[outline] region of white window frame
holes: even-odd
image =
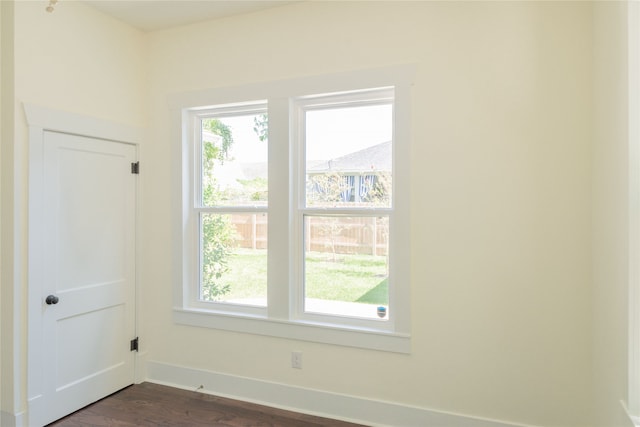
[[[378,208],[339,207],[335,208],[313,207],[306,206],[306,195],[305,116],[308,111],[336,108],[371,106],[395,104],[394,88],[388,87],[347,93],[295,98],[291,100],[290,114],[293,119],[294,140],[290,147],[294,159],[293,166],[293,186],[290,218],[292,219],[294,231],[291,236],[291,247],[296,249],[292,255],[294,272],[291,288],[292,300],[291,317],[301,321],[347,326],[357,328],[368,328],[392,332],[395,328],[396,297],[395,299],[395,280],[396,268],[390,267],[388,306],[390,315],[388,320],[354,318],[346,316],[338,316],[304,311],[305,298],[304,289],[305,276],[303,267],[304,263],[304,216],[348,216],[353,217],[374,216],[387,216],[390,221],[390,239],[389,246],[390,266],[395,266],[395,253],[394,249],[397,221],[392,219],[396,213],[394,206]],[[395,192],[395,167],[392,183]],[[392,143],[392,148],[397,144]]]
[[[174,282],[174,322],[182,324],[309,341],[404,353],[410,352],[410,218],[409,194],[410,182],[410,89],[414,66],[398,66],[379,69],[199,91],[175,95],[170,98],[170,106],[173,112],[174,134],[175,145],[177,165],[173,191],[177,213],[174,261],[176,274]],[[295,102],[315,95],[359,91],[387,87],[394,88],[393,224],[390,228],[390,275],[396,285],[390,287],[390,317],[388,321],[372,322],[321,315],[309,315],[300,311],[300,290],[296,285],[300,277],[300,249],[302,228],[293,229],[289,224],[300,196],[299,189],[289,174],[299,168],[300,154],[291,145],[296,127],[290,118]],[[268,214],[268,305],[266,309],[237,310],[237,306],[198,303],[199,288],[197,284],[199,251],[198,236],[192,208],[194,191],[195,156],[193,118],[210,106],[242,104],[267,99],[269,122],[269,188],[286,188],[290,191],[269,191]]]

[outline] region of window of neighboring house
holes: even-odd
[[[335,90],[321,78],[282,84],[239,88],[235,97],[233,90],[211,92],[211,98],[224,101],[203,106],[197,101],[180,101],[183,133],[182,209],[181,222],[183,246],[179,255],[182,281],[174,317],[180,323],[392,351],[409,352],[409,224],[408,87],[390,79],[390,85],[366,85],[352,77],[353,89]],[[386,72],[372,81],[389,81]],[[343,81],[337,87],[350,87]]]

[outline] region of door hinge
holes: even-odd
[[[137,337],[130,341],[130,351],[139,351],[139,338]]]
[[[134,174],[139,174],[139,162],[140,164],[139,160],[138,162],[131,163],[131,173]]]

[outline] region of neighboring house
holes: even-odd
[[[337,174],[344,180],[340,187],[340,201],[345,202],[365,202],[370,200],[371,192],[384,175],[388,176],[392,169],[392,142],[388,141],[360,150],[356,151],[334,159],[318,161],[310,164],[307,169],[308,183],[313,192],[326,194],[326,190],[315,177]]]
[[[386,192],[382,178],[390,176],[392,168],[392,141],[387,141],[333,159],[325,160],[311,161],[307,169],[307,184],[314,193],[319,195],[330,191],[326,186],[327,180],[339,176],[343,182],[332,185],[334,191],[338,191],[340,202],[366,202],[371,200],[372,191],[375,187],[378,191],[378,197],[387,195],[379,192]],[[253,180],[259,178],[267,179],[267,164],[263,162],[237,162],[232,159],[216,166],[218,171],[216,175],[221,189],[244,187],[238,180]],[[209,140],[220,137],[209,132],[203,132],[204,139]],[[321,177],[328,177],[323,180]]]

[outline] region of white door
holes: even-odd
[[[29,380],[39,392],[30,397],[29,425],[43,425],[62,417],[134,382],[134,354],[131,350],[131,340],[135,338],[135,238],[136,176],[130,169],[136,157],[136,149],[133,145],[60,133],[44,131],[41,155],[42,174],[34,173],[30,177],[41,177],[43,182],[32,185],[36,192],[29,200],[36,204],[41,196],[41,214],[31,212],[30,233],[39,233],[39,237],[30,240],[30,244],[41,242],[41,247],[31,252],[30,260],[42,266],[42,274],[30,279],[30,299],[36,299],[30,306],[41,312],[30,315],[30,321],[41,320],[41,325],[30,325],[30,333],[35,330],[36,340],[29,339],[40,350],[34,355],[30,349],[30,369],[35,381]],[[33,257],[40,252],[41,258]]]

